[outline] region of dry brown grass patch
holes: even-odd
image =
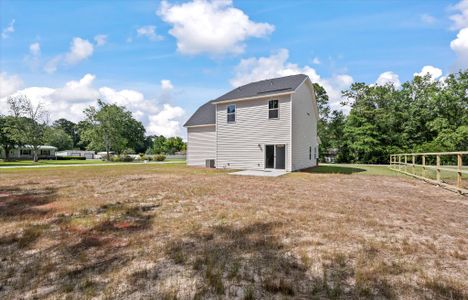
[[[0,224],[3,230],[0,234],[0,298],[120,298],[196,299],[209,298],[271,299],[294,298],[400,298],[463,299],[468,297],[468,238],[466,234],[468,206],[465,198],[412,179],[380,176],[296,173],[277,178],[240,177],[227,175],[225,171],[191,168],[178,165],[129,165],[131,166],[67,168],[7,171],[0,174]],[[43,179],[39,185],[32,177]]]

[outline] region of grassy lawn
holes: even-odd
[[[81,164],[97,164],[106,163],[106,162],[99,160],[39,160],[38,162],[34,162],[29,160],[13,161],[4,161],[0,160],[0,167],[3,166],[27,166],[48,165],[60,165]]]
[[[349,174],[372,175],[397,176],[401,175],[400,173],[390,170],[388,166],[384,165],[380,166],[369,165],[355,164],[320,164],[318,167],[312,168],[306,171],[311,173],[332,174]]]
[[[94,160],[40,160],[37,162],[33,162],[29,160],[19,161],[4,161],[0,160],[0,168],[3,166],[30,166],[53,165],[79,165],[94,164],[98,164],[119,163],[117,162],[109,162],[96,159]],[[166,162],[177,162],[184,163],[186,159],[167,159]],[[135,161],[132,163],[144,163],[141,161]]]
[[[37,298],[129,298],[182,299],[205,298],[276,299],[291,298],[310,299],[389,298],[418,299],[466,299],[468,295],[468,206],[465,197],[405,176],[393,176],[383,167],[325,165],[307,172],[297,172],[275,178],[232,176],[227,171],[199,168],[189,168],[182,164],[133,164],[103,167],[23,169],[4,169],[0,173],[0,299]]]

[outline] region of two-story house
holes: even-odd
[[[254,82],[238,87],[216,99],[203,104],[190,118],[184,125],[187,129],[187,164],[191,166],[207,166],[221,168],[263,170],[274,169],[283,169],[287,171],[292,171],[311,167],[316,165],[318,156],[318,143],[317,132],[318,110],[312,83],[308,76],[301,74]]]

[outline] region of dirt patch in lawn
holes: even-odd
[[[0,173],[0,298],[106,297],[111,298],[245,298],[406,298],[463,299],[468,297],[468,198],[406,177],[334,174],[295,173],[276,178],[230,176],[223,171],[189,168],[178,165],[141,165],[140,166],[92,167],[67,169],[15,170]]]

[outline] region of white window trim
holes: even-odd
[[[280,102],[279,99],[271,99],[268,101],[268,119],[271,120],[276,120],[280,119],[280,108],[279,110],[280,106],[279,107]],[[273,110],[277,110],[278,112],[278,116],[275,118],[270,118],[270,111]],[[269,104],[271,101],[277,101],[278,105],[278,107],[276,108],[270,109],[270,105]]]
[[[237,114],[237,105],[235,104],[228,104],[226,107],[226,120],[228,124],[232,124],[236,123],[237,119],[236,112]],[[230,106],[234,106],[234,112],[229,114],[228,109]],[[229,115],[234,115],[234,121],[229,121],[228,119]]]

